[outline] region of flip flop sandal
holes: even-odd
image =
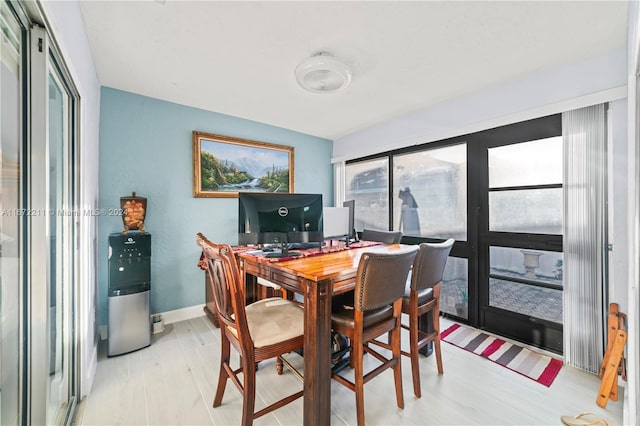
[[[565,425],[572,426],[608,426],[608,423],[603,419],[599,417],[592,413],[584,412],[573,417],[569,416],[561,416],[561,420]]]

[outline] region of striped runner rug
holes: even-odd
[[[514,371],[548,387],[550,386],[559,372],[563,364],[561,360],[540,354],[525,348],[484,333],[478,330],[455,323],[440,334],[442,340],[480,356],[488,359],[510,370]]]

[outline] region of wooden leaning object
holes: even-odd
[[[627,334],[625,324],[626,315],[620,311],[617,303],[610,303],[608,319],[608,335],[607,346],[599,372],[599,376],[602,380],[601,385],[596,402],[598,406],[605,408],[609,399],[616,401],[618,400],[618,375],[620,374],[623,380],[627,381],[626,372],[626,365],[624,355],[624,349],[627,338]]]

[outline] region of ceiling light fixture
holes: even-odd
[[[322,52],[307,59],[298,65],[295,70],[296,80],[301,87],[311,92],[318,93],[332,93],[340,90],[346,87],[351,80],[352,75],[351,70],[348,66],[333,56],[324,52]]]

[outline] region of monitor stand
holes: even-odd
[[[355,243],[359,241],[356,230],[354,228],[353,231],[351,235],[346,235],[342,238],[339,239],[339,241],[345,241],[346,246],[349,247],[351,243]]]
[[[278,252],[270,252],[266,254],[267,259],[268,258],[275,258],[296,257],[301,256],[301,253],[293,251],[289,252],[289,244],[287,243],[281,243],[280,246],[280,251]]]

